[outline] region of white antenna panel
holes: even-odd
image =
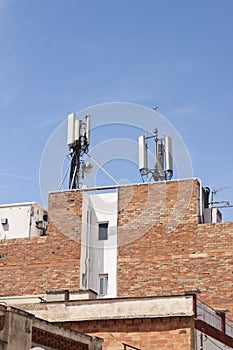
[[[159,171],[163,171],[164,169],[164,145],[161,143],[157,143],[156,158],[156,160],[158,168]]]
[[[74,137],[74,141],[79,141],[79,139],[81,135],[81,120],[75,120],[75,126]]]
[[[67,138],[67,145],[70,146],[74,143],[75,126],[75,120],[76,116],[75,113],[72,113],[68,115],[68,121]]]
[[[143,135],[138,138],[139,154],[139,169],[140,171],[148,168],[147,161],[147,153],[146,140],[144,135]]]
[[[164,171],[172,171],[173,173],[173,165],[172,148],[172,141],[171,137],[167,136],[164,136],[164,146],[165,158]]]
[[[86,128],[85,132],[86,136],[86,140],[88,147],[90,144],[90,115],[86,115],[85,117],[86,121]]]

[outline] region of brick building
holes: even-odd
[[[171,349],[201,349],[201,343],[205,343],[205,350],[213,350],[217,348],[231,349],[233,346],[233,323],[226,320],[224,310],[214,310],[196,298],[196,294],[186,294],[186,295],[159,297],[125,298],[102,298],[96,299],[57,301],[37,304],[39,303],[21,305],[20,307],[29,311],[39,317],[61,326],[74,330],[83,332],[93,336],[104,338],[103,349],[108,350],[129,350],[133,348],[141,350],[160,349],[160,350]]]
[[[11,307],[3,305],[0,305],[0,350],[27,350],[32,349],[57,350],[101,350],[103,340],[99,338],[89,336],[79,332],[69,330],[63,327],[54,325],[43,320],[37,318],[33,315],[24,311]]]
[[[49,301],[49,291],[55,294],[67,289],[70,299],[80,299],[80,290],[92,290],[97,304],[112,299],[183,296],[188,291],[199,291],[203,301],[225,314],[224,310],[228,310],[228,317],[233,318],[233,256],[232,252],[233,230],[233,223],[218,222],[210,217],[218,217],[216,209],[207,207],[205,192],[197,178],[184,180],[93,189],[75,190],[51,193],[49,197],[49,217],[48,236],[6,240],[0,244],[0,270],[3,277],[1,289],[2,300],[17,303],[20,298],[30,304],[30,300],[39,301]],[[164,318],[166,326],[159,323],[156,311],[153,317],[140,317],[144,320],[139,326],[135,326],[134,318],[125,315],[113,317],[113,323],[106,318],[101,320],[96,319],[83,321],[70,319],[63,320],[68,327],[105,337],[104,349],[114,349],[114,334],[122,329],[124,333],[133,333],[129,330],[138,327],[138,331],[130,339],[130,344],[141,349],[152,349],[149,344],[145,345],[142,335],[138,343],[139,331],[152,332],[164,327],[167,331],[167,340],[172,330],[179,334],[191,334],[197,327],[191,326],[197,315],[179,316],[170,315]],[[187,335],[189,339],[183,349],[195,349],[197,341]],[[154,348],[165,349],[165,345],[158,343]],[[220,333],[223,328],[216,327]],[[190,331],[182,332],[187,327]],[[167,348],[172,349],[171,344]]]

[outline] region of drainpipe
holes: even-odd
[[[200,223],[204,223],[203,216],[203,192],[202,183],[200,179],[198,177],[197,180],[199,183],[200,188],[199,201],[200,201],[199,206],[200,222]]]
[[[200,336],[200,350],[201,350],[205,349],[203,347],[203,334],[201,331]]]

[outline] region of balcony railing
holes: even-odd
[[[225,333],[230,336],[233,337],[233,321],[227,318],[226,317],[226,322]]]
[[[220,316],[216,314],[215,310],[213,309],[203,302],[200,302],[198,299],[197,306],[197,318],[200,319],[210,325],[217,329],[221,330],[222,322],[222,320]]]
[[[227,318],[226,317],[226,311],[224,310],[220,310],[214,309],[209,306],[201,300],[197,300],[196,307],[196,317],[201,320],[205,322],[215,328],[232,337],[233,337],[233,321]]]

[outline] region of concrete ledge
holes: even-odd
[[[58,302],[35,304],[20,305],[18,306],[29,312],[34,314],[38,317],[51,322],[81,321],[90,320],[120,319],[131,318],[150,318],[161,317],[184,316],[194,316],[193,305],[193,296],[171,296],[169,297],[132,298],[101,299],[63,302]]]

